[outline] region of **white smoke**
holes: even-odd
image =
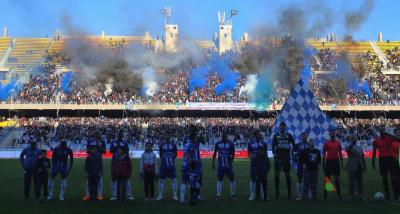
[[[105,82],[105,88],[106,90],[104,91],[104,95],[107,96],[111,94],[113,90],[113,78],[110,78],[107,82],[106,84]]]
[[[248,76],[247,74],[247,79],[245,85],[241,87],[239,92],[239,96],[242,96],[242,94],[249,95],[247,96],[252,96],[254,94],[256,85],[257,85],[258,79],[258,78],[257,74],[249,74]]]
[[[150,67],[145,67],[147,68],[144,68],[142,72],[141,71],[143,82],[143,87],[145,91],[144,92],[146,96],[152,96],[156,93],[159,88],[158,79],[154,70]]]

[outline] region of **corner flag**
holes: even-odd
[[[336,188],[335,187],[332,183],[329,178],[325,176],[324,179],[324,187],[327,192],[336,192]]]

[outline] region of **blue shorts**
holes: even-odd
[[[57,176],[58,173],[60,173],[61,177],[61,179],[66,179],[66,178],[68,174],[67,168],[66,166],[64,167],[53,167],[50,174],[50,178],[53,179]]]
[[[197,173],[202,174],[203,172],[203,168],[202,161],[201,163],[200,161],[196,163],[196,169],[195,169]]]
[[[250,173],[249,171],[250,179],[251,181],[255,181],[256,179],[256,172],[255,167],[251,166],[250,167]]]
[[[233,167],[231,166],[218,166],[217,176],[218,180],[222,181],[225,175],[226,174],[229,178],[230,180],[234,180],[234,174]]]
[[[304,173],[303,166],[302,164],[297,163],[297,170],[296,174],[298,178],[302,178]]]
[[[162,179],[168,178],[173,179],[177,178],[176,177],[176,170],[175,166],[165,167],[167,166],[161,166],[159,170],[159,178]]]
[[[189,175],[188,170],[184,169],[183,168],[181,172],[182,180],[181,182],[184,184],[188,184],[189,182]]]
[[[182,179],[182,183],[188,184],[189,180],[189,175],[188,173],[189,171],[190,170],[185,167],[186,168],[182,168],[182,175],[181,173]],[[200,162],[197,162],[195,167],[195,171],[201,175],[202,175],[203,169],[202,162],[198,161]]]

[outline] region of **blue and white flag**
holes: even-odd
[[[281,122],[285,122],[287,127],[287,132],[293,135],[297,142],[299,141],[300,135],[304,131],[308,134],[308,138],[314,138],[317,149],[322,147],[321,146],[325,141],[329,139],[329,130],[337,127],[337,123],[331,120],[320,108],[313,93],[311,91],[306,83],[301,78],[291,92],[275,122],[270,134],[269,143],[271,142],[273,134],[279,132],[279,125]]]

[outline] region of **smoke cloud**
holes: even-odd
[[[134,44],[126,45],[122,48],[112,49],[105,47],[107,41],[102,43],[98,39],[92,38],[85,33],[82,29],[74,25],[69,21],[68,16],[64,16],[65,29],[69,29],[67,33],[72,36],[67,40],[64,49],[66,56],[71,59],[71,63],[74,69],[78,70],[77,80],[86,84],[97,85],[99,83],[104,85],[103,89],[105,94],[109,94],[114,90],[127,92],[138,95],[152,96],[156,93],[160,86],[166,79],[166,73],[171,74],[182,71],[187,70],[192,67],[193,62],[198,60],[200,53],[198,49],[190,42],[185,41],[178,44],[178,53],[155,53],[153,46],[149,44]]]
[[[360,5],[358,9],[351,11],[346,12],[345,17],[345,27],[348,34],[350,34],[360,29],[363,23],[367,20],[375,5],[374,0],[363,0],[361,5]]]
[[[236,66],[247,72],[258,74],[256,89],[251,95],[255,104],[269,104],[274,93],[273,88],[274,83],[279,87],[291,89],[301,77],[306,83],[311,77],[311,65],[317,52],[314,48],[307,45],[306,39],[319,37],[326,34],[328,30],[332,28],[334,24],[333,19],[341,13],[345,18],[346,37],[351,37],[351,33],[355,32],[367,20],[369,15],[373,8],[374,0],[364,0],[360,8],[354,11],[349,11],[345,13],[333,10],[320,1],[310,1],[309,4],[297,5],[291,5],[284,8],[277,14],[277,24],[269,23],[257,26],[252,33],[256,37],[263,47],[261,48],[250,45],[243,51],[241,57],[235,60]],[[335,87],[346,87],[344,88],[336,88],[330,91],[344,91],[349,90],[366,93],[370,96],[372,96],[366,81],[362,82],[362,78],[352,70],[351,62],[348,55],[344,55],[344,60],[338,62],[336,71],[341,79],[333,79],[328,82],[330,87],[336,81]]]
[[[4,85],[1,82],[0,85],[0,100],[4,101],[9,99],[10,96],[18,94],[22,86],[22,84],[18,82],[15,78],[12,78],[8,83]]]

